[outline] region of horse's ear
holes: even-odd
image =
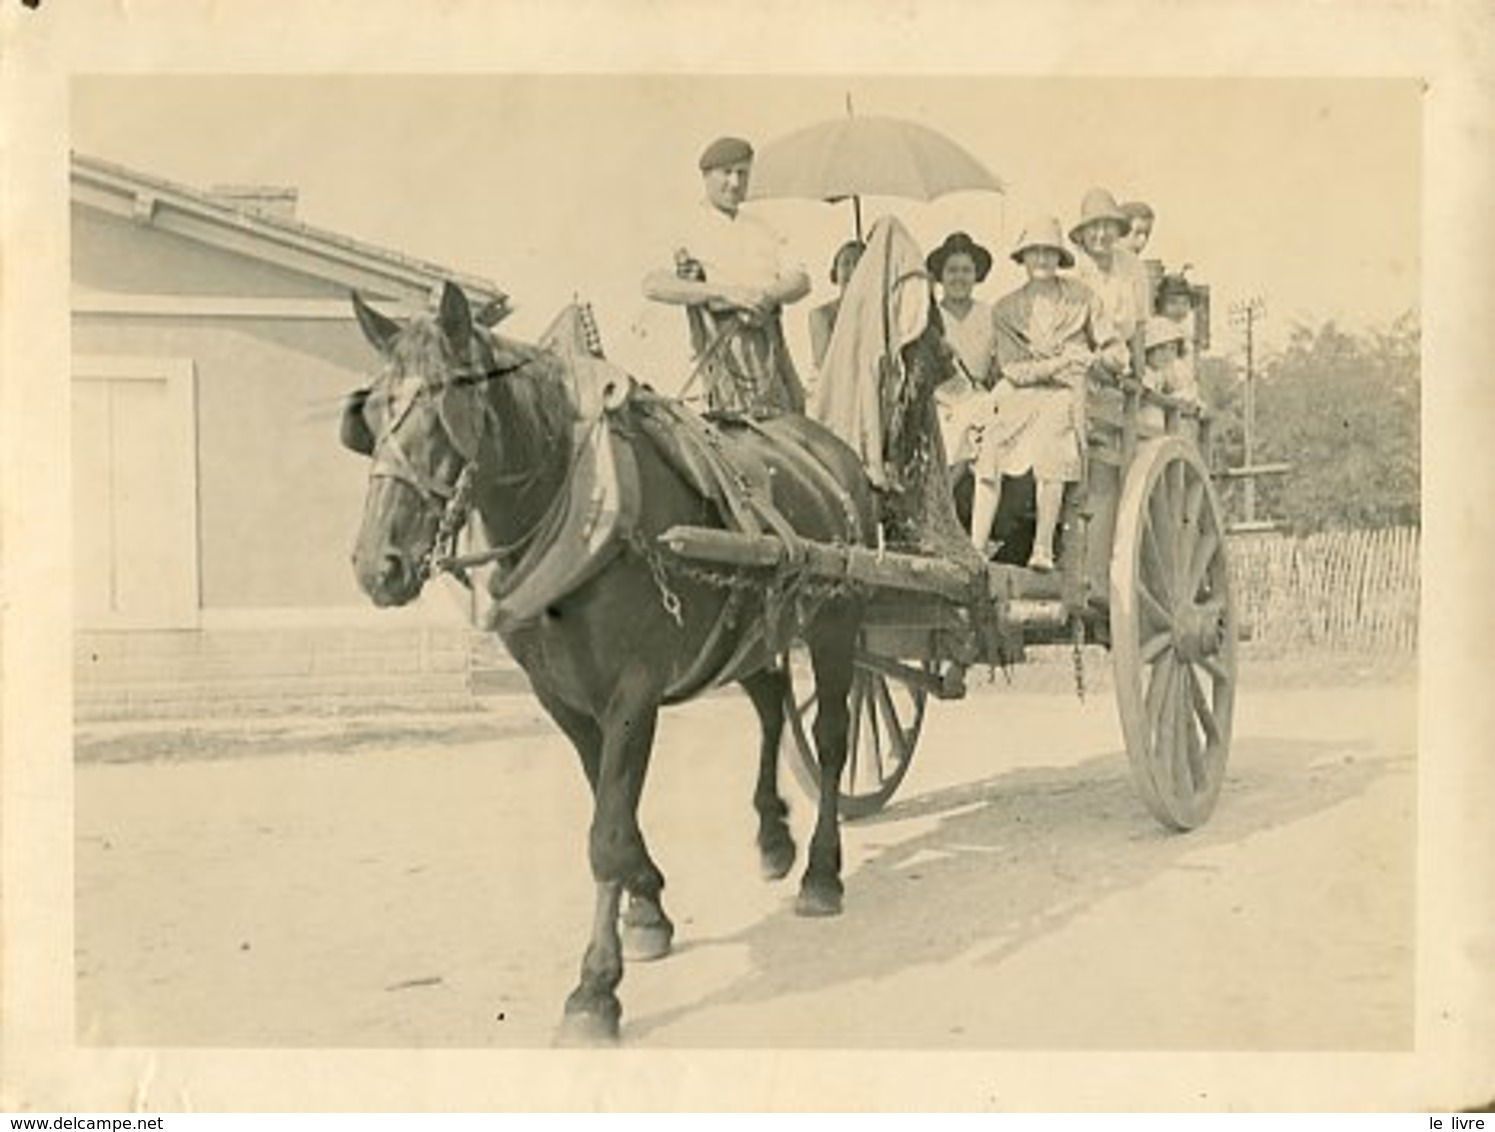
[[[382,354],[389,353],[400,330],[399,324],[368,305],[357,292],[353,291],[351,295],[352,304],[360,327],[368,341]]]
[[[461,288],[447,280],[443,285],[440,301],[438,317],[443,333],[450,344],[458,348],[466,346],[473,332],[473,320],[469,303]]]

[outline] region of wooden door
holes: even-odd
[[[80,629],[144,628],[163,629],[196,627],[199,608],[194,374],[192,364],[178,359],[77,358],[74,363],[72,439],[75,625]]]

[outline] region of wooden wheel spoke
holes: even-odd
[[[1162,683],[1162,689],[1159,699],[1158,715],[1152,737],[1154,756],[1151,764],[1160,772],[1158,786],[1170,794],[1174,792],[1173,778],[1174,762],[1174,751],[1178,736],[1176,721],[1178,688],[1176,679],[1177,667],[1170,658],[1155,668],[1154,680]]]
[[[854,678],[850,700],[849,723],[847,731],[847,749],[845,766],[843,777],[848,784],[854,784],[857,779],[857,774],[861,727],[860,720],[865,694],[867,675],[860,672]]]
[[[1145,514],[1144,531],[1145,540],[1152,542],[1160,559],[1169,571],[1169,578],[1174,565],[1171,556],[1173,545],[1170,535],[1176,528],[1172,510],[1164,496],[1163,481],[1159,481],[1157,488],[1149,499]]]
[[[1164,654],[1158,663],[1150,667],[1151,675],[1145,697],[1145,712],[1148,737],[1154,737],[1158,733],[1164,697],[1174,663],[1171,654]]]
[[[1171,613],[1161,601],[1144,585],[1139,582],[1137,590],[1143,609],[1153,620],[1157,626],[1171,631],[1173,619]]]
[[[1187,494],[1184,517],[1184,524],[1192,529],[1197,528],[1206,495],[1206,485],[1203,480],[1195,479],[1190,483]]]
[[[1178,509],[1178,530],[1173,545],[1178,548],[1173,560],[1178,563],[1178,578],[1181,584],[1180,598],[1185,601],[1197,592],[1189,586],[1189,571],[1195,557],[1195,550],[1199,549],[1199,511],[1203,504],[1205,486],[1198,479],[1188,479],[1183,488],[1183,498]]]
[[[899,717],[888,683],[881,681],[876,685],[877,693],[876,702],[891,740],[895,744],[893,751],[894,756],[900,759],[904,757],[904,751],[908,744],[908,736]]]
[[[1192,796],[1203,781],[1202,768],[1198,766],[1197,750],[1198,744],[1198,735],[1186,685],[1192,684],[1193,680],[1189,666],[1181,664],[1177,671],[1177,687],[1175,706],[1176,740],[1173,752],[1174,764],[1173,778],[1176,790],[1180,796]]]
[[[1212,656],[1205,656],[1200,658],[1199,662],[1217,681],[1227,684],[1231,682],[1232,676],[1223,666],[1217,658]]]
[[[1190,665],[1189,685],[1193,706],[1193,711],[1204,731],[1208,743],[1216,747],[1221,741],[1222,733],[1209,700],[1200,684],[1197,674]]]
[[[1140,652],[1142,663],[1150,665],[1172,644],[1172,631],[1166,629],[1157,633],[1143,643]]]
[[[879,720],[879,698],[886,690],[884,678],[875,674],[870,677],[870,694],[864,701],[863,709],[866,715],[869,731],[869,743],[873,763],[874,783],[881,783],[885,776],[883,761],[883,735]]]
[[[878,676],[874,674],[869,677],[869,689],[871,694],[863,700],[863,710],[868,726],[870,736],[875,748],[881,745],[882,733],[879,719],[878,702],[880,695],[884,690],[884,681]]]
[[[1203,533],[1194,547],[1189,562],[1188,573],[1183,597],[1189,600],[1196,599],[1207,574],[1219,553],[1222,546],[1219,536],[1213,531]]]
[[[1141,575],[1151,574],[1150,580],[1155,587],[1161,591],[1161,601],[1166,606],[1173,604],[1174,581],[1172,564],[1164,561],[1162,543],[1155,533],[1150,514],[1144,520],[1141,536],[1142,552]],[[1146,584],[1139,575],[1139,585],[1145,588]]]

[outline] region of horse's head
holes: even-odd
[[[352,301],[361,329],[383,359],[383,368],[368,389],[352,396],[345,410],[342,433],[344,444],[373,458],[368,490],[352,562],[361,587],[378,606],[403,605],[418,595],[428,575],[444,517],[456,496],[463,469],[475,461],[491,416],[484,380],[494,369],[489,341],[475,328],[468,301],[459,288],[449,283],[444,287],[438,311],[400,323],[378,313],[355,294]]]

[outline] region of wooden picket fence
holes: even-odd
[[[1230,546],[1232,575],[1242,626],[1249,630],[1252,640],[1266,647],[1312,647],[1361,651],[1390,655],[1415,653],[1417,648],[1420,586],[1418,528],[1403,527],[1374,530],[1334,531],[1299,537],[1281,534],[1247,534],[1232,536]]]

